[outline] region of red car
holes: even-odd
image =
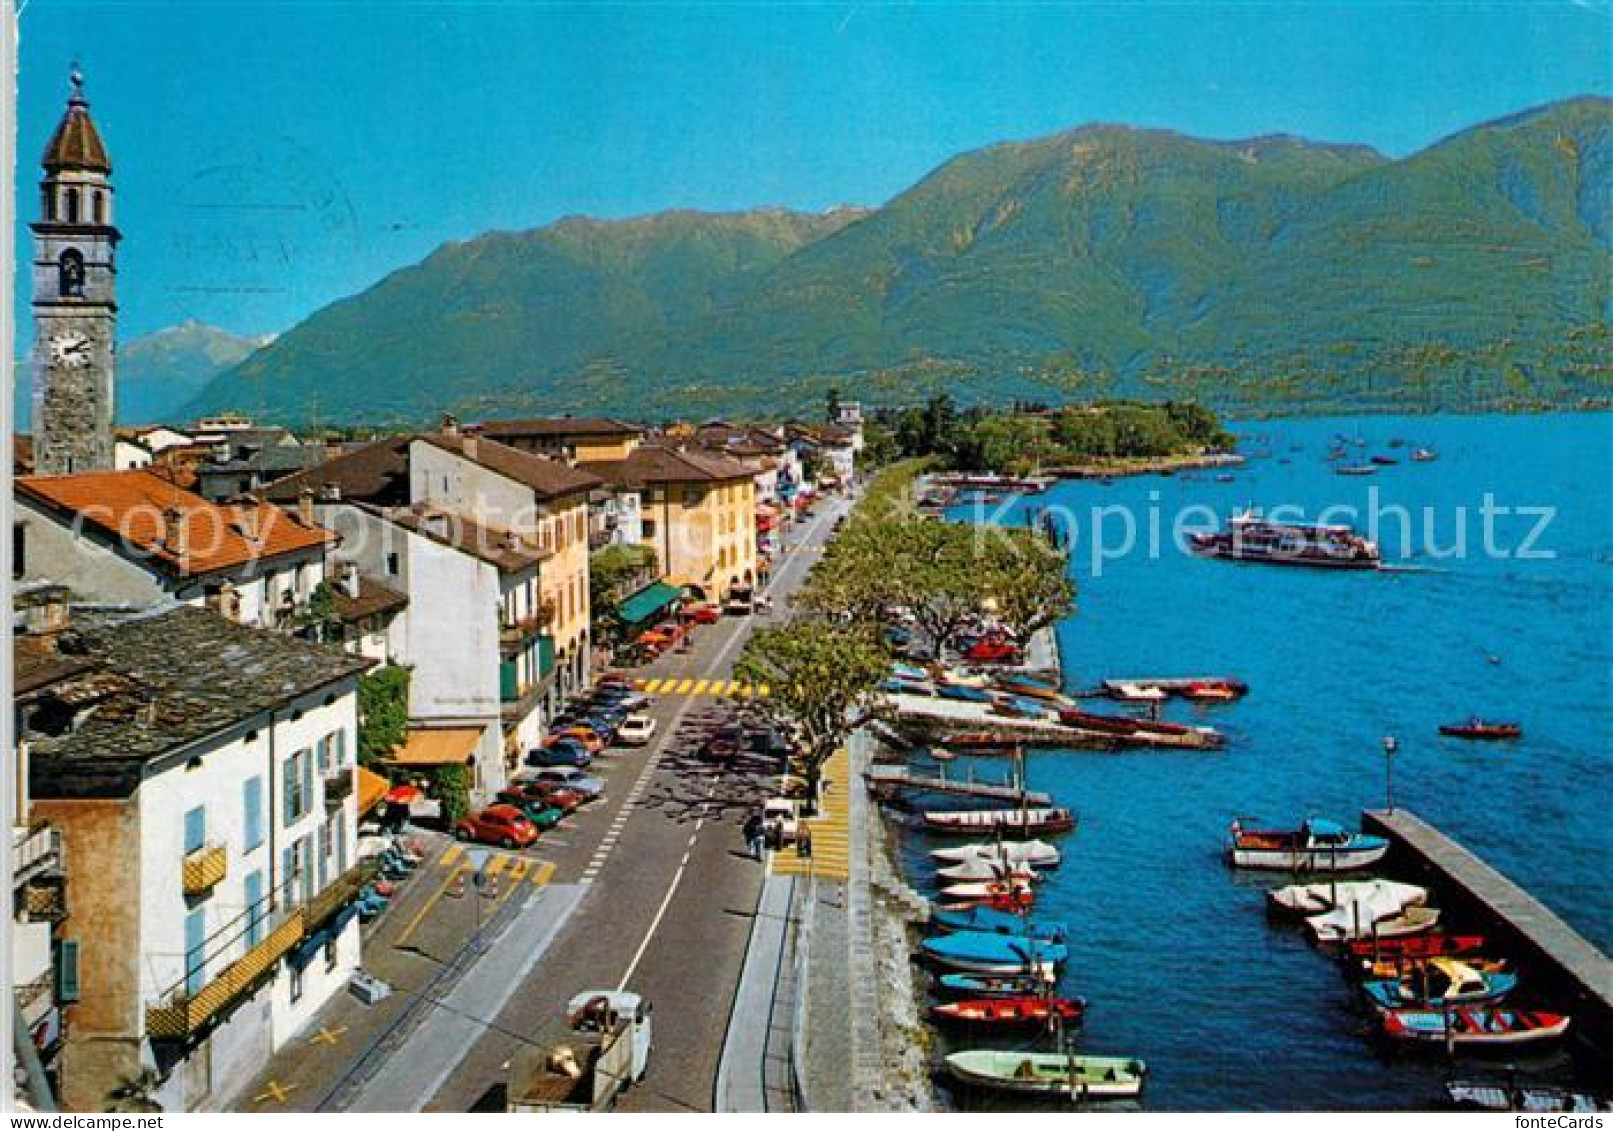
[[[582,795],[551,782],[543,781],[524,781],[512,783],[506,792],[519,796],[524,801],[539,801],[569,813],[581,805],[585,799]]]
[[[700,604],[689,607],[683,614],[686,619],[697,624],[707,625],[717,623],[721,616],[721,612],[716,606],[708,604]]]
[[[515,806],[498,804],[491,806],[460,820],[454,827],[454,837],[459,840],[495,844],[507,849],[526,847],[538,839],[538,828]]]

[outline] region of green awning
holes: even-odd
[[[617,616],[627,625],[635,625],[655,615],[679,598],[682,589],[658,580],[619,603],[617,607]]]

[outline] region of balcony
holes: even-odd
[[[344,907],[353,901],[367,884],[375,878],[378,868],[373,861],[366,860],[339,876],[313,897],[303,908],[304,921],[307,932],[314,933]]]
[[[209,844],[195,850],[185,856],[183,862],[183,891],[186,896],[197,896],[206,894],[226,877],[227,852],[223,844]]]
[[[538,616],[530,616],[517,621],[500,623],[500,646],[506,654],[521,651],[529,641],[543,631],[543,624]]]
[[[183,1040],[195,1034],[217,1015],[252,989],[259,979],[303,938],[306,911],[299,908],[284,914],[262,940],[193,994],[186,993],[183,982],[159,1002],[148,1005],[146,1011],[146,1035],[155,1040]]]
[[[325,773],[324,778],[324,798],[327,810],[333,811],[342,807],[345,801],[354,792],[355,768],[350,765]]]
[[[60,873],[62,860],[60,831],[49,824],[42,823],[32,826],[14,826],[13,843],[13,887],[19,890],[28,882],[37,876]]]

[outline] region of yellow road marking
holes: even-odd
[[[557,869],[553,862],[545,861],[539,863],[533,870],[530,882],[535,886],[544,886],[552,877]]]
[[[297,1089],[297,1083],[283,1085],[271,1080],[265,1086],[265,1091],[253,1097],[253,1101],[260,1104],[269,1101],[280,1103],[285,1102],[291,1092]]]
[[[720,693],[725,696],[731,697],[738,694],[742,685],[737,681],[725,681],[723,689]],[[714,688],[714,694],[718,693]]]
[[[696,696],[705,694],[711,685],[711,681],[706,679],[702,679],[697,681],[693,688],[691,693]]]
[[[329,1046],[334,1046],[342,1035],[348,1031],[346,1026],[338,1026],[333,1029],[328,1027],[323,1027],[309,1039],[309,1044],[323,1044]]]
[[[467,876],[470,871],[469,866],[452,871],[406,926],[394,943],[394,947],[400,947],[404,945],[427,914],[443,896],[456,879]]]
[[[439,862],[439,867],[446,870],[451,868],[463,854],[464,850],[462,844],[454,841],[445,851]]]
[[[692,687],[694,683],[693,679],[686,678],[679,682],[673,692],[680,695],[687,694]]]
[[[649,681],[642,689],[647,693],[654,694],[661,691],[664,683],[668,681],[658,678]]]
[[[499,875],[510,858],[500,853],[494,853],[483,869],[484,874],[490,877]]]
[[[519,883],[525,876],[530,866],[529,861],[525,858],[516,858],[511,865],[511,877],[512,883]]]

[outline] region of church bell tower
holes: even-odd
[[[40,219],[31,225],[34,238],[33,305],[35,335],[32,426],[37,473],[58,474],[112,469],[116,301],[114,254],[120,235],[113,222],[112,167],[83,94],[83,77],[74,66],[67,108],[44,153]]]

